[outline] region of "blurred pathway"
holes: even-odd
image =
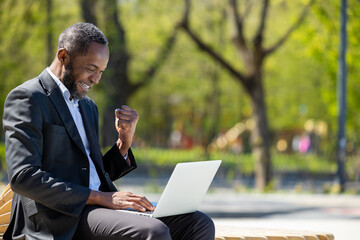
[[[222,225],[235,226],[247,228],[267,228],[321,231],[330,232],[334,235],[336,240],[351,240],[360,239],[360,195],[339,195],[279,193],[275,194],[236,193],[230,189],[214,187],[211,187],[208,193],[205,197],[199,209],[203,211],[213,218],[216,225]],[[149,193],[149,191],[154,190],[161,192],[166,180],[153,180],[141,181],[142,184],[127,183],[126,180],[119,185],[120,189],[129,190],[146,196],[152,201],[156,201],[160,198],[160,193]]]

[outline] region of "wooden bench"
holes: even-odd
[[[222,226],[216,225],[216,235],[215,240],[334,240],[333,234],[327,233],[323,233],[307,231],[299,231],[279,229],[238,228],[226,226]],[[13,192],[8,184],[0,196],[0,239],[9,225],[10,217]]]
[[[216,225],[216,235],[215,240],[334,240],[334,236],[329,233],[318,232],[306,231],[293,230],[277,229],[270,229],[248,228],[237,228],[233,227]]]
[[[12,202],[13,192],[10,187],[10,185],[7,185],[0,196],[0,238],[3,235],[9,224],[10,220],[11,208]]]

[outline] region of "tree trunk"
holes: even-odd
[[[118,137],[118,135],[115,129],[115,115],[114,113],[116,108],[120,108],[121,105],[126,103],[126,98],[124,97],[119,93],[119,95],[114,94],[111,96],[109,95],[105,97],[114,100],[114,102],[113,103],[109,102],[104,106],[102,129],[101,140],[101,147],[105,147],[113,145],[116,141]],[[118,103],[122,103],[122,104],[118,104]]]
[[[269,130],[266,113],[266,108],[262,77],[262,68],[264,59],[274,52],[285,43],[292,33],[295,30],[301,25],[307,14],[308,10],[315,0],[310,0],[308,4],[304,7],[298,19],[277,42],[268,48],[265,48],[263,43],[264,39],[264,32],[266,27],[269,4],[269,0],[262,1],[262,7],[258,29],[252,41],[247,41],[244,32],[244,20],[251,10],[252,1],[248,1],[248,6],[241,15],[237,0],[229,0],[229,18],[233,25],[232,41],[242,57],[244,62],[245,68],[244,72],[237,70],[234,65],[227,61],[222,55],[207,44],[191,29],[189,18],[191,7],[191,0],[184,0],[185,5],[183,18],[178,26],[182,28],[199,48],[216,61],[227,71],[245,88],[246,92],[250,95],[253,112],[254,127],[251,134],[251,138],[256,168],[256,188],[263,190],[269,184],[272,176],[272,171],[269,142]]]
[[[104,4],[105,22],[105,30],[109,43],[109,47],[111,50],[108,66],[103,79],[103,85],[106,89],[106,99],[104,108],[102,128],[102,134],[101,146],[110,146],[114,144],[117,138],[117,133],[114,126],[115,117],[114,113],[115,109],[120,107],[126,103],[131,91],[129,84],[128,71],[128,64],[129,58],[126,45],[125,32],[123,27],[118,17],[117,4],[117,0],[112,0]]]
[[[215,65],[210,71],[211,76],[209,76],[209,78],[211,82],[212,89],[211,93],[206,99],[207,103],[208,101],[206,116],[204,116],[204,119],[208,118],[211,119],[210,126],[210,130],[209,130],[207,135],[205,135],[205,140],[203,144],[204,146],[205,152],[205,156],[208,158],[210,155],[207,148],[214,138],[217,135],[219,126],[220,118],[221,107],[219,98],[220,100],[221,91],[220,93],[219,74],[218,70],[219,71]],[[202,132],[206,132],[204,128]]]
[[[106,90],[105,102],[104,107],[102,129],[102,138],[101,142],[103,147],[109,146],[114,144],[117,138],[117,133],[114,126],[115,117],[114,113],[115,109],[127,104],[127,100],[129,95],[128,79],[127,68],[127,55],[122,49],[117,46],[110,44],[112,42],[117,42],[110,38],[109,44],[112,50],[108,65],[108,69],[103,79],[103,85]]]
[[[261,74],[257,74],[254,80],[257,84],[254,84],[252,89],[250,93],[252,109],[253,110],[252,115],[254,123],[253,129],[251,132],[251,136],[252,150],[255,161],[255,174],[256,178],[255,180],[256,188],[262,190],[269,184],[272,177],[272,168],[270,150],[270,143],[269,130],[267,118],[265,98],[263,87]]]
[[[105,147],[113,145],[117,139],[117,133],[114,126],[115,118],[114,111],[122,105],[126,104],[130,90],[127,69],[128,61],[129,59],[126,46],[125,32],[118,16],[118,8],[116,0],[101,1],[97,2],[94,0],[81,0],[82,15],[85,21],[97,25],[97,20],[95,12],[96,7],[102,9],[104,13],[104,32],[107,37],[109,43],[110,57],[106,71],[105,71],[101,81],[101,85],[104,89],[105,95],[105,101],[102,116],[101,137],[101,146]]]
[[[143,78],[135,84],[131,83],[128,72],[128,64],[130,60],[125,37],[126,32],[119,18],[118,13],[120,13],[117,0],[98,1],[94,0],[81,0],[82,14],[85,21],[94,23],[96,25],[97,19],[95,13],[95,9],[103,9],[103,22],[103,28],[109,42],[110,57],[107,69],[103,76],[101,86],[104,88],[106,96],[102,118],[101,135],[101,146],[105,147],[114,144],[117,138],[117,134],[114,127],[114,110],[126,104],[129,97],[142,87],[146,86],[164,63],[167,57],[170,53],[176,41],[177,32],[176,28],[166,40],[159,52],[157,57],[145,72]]]

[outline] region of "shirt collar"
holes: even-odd
[[[73,97],[71,101],[70,98],[70,92],[64,84],[53,74],[49,68],[48,66],[46,69],[47,71],[54,80],[59,87],[65,100],[71,102],[75,103],[76,104],[78,103],[79,99],[74,99]]]

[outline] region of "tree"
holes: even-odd
[[[111,53],[107,70],[104,75],[103,79],[103,83],[106,98],[103,115],[102,132],[102,146],[108,146],[113,144],[116,134],[113,127],[114,117],[114,109],[124,104],[127,104],[129,98],[139,89],[147,85],[155,75],[170,53],[175,43],[177,35],[177,29],[170,33],[162,47],[159,51],[156,58],[139,79],[135,80],[130,79],[129,70],[130,59],[131,60],[126,38],[126,31],[119,17],[120,12],[117,0],[101,1],[103,11],[100,16],[103,16],[104,30],[109,41],[109,46]],[[96,2],[92,0],[81,0],[82,12],[83,17],[86,22],[91,22],[96,24],[98,17],[95,13]]]
[[[252,117],[255,123],[252,132],[251,137],[253,153],[256,163],[256,178],[255,180],[257,189],[264,189],[270,183],[272,176],[272,168],[270,150],[270,140],[268,122],[266,110],[265,97],[263,82],[263,68],[265,59],[273,53],[286,42],[294,30],[298,28],[304,20],[310,6],[313,4],[314,0],[311,0],[303,9],[296,22],[287,30],[285,34],[281,37],[270,47],[266,47],[264,41],[264,35],[268,19],[269,5],[269,0],[262,1],[262,5],[260,13],[260,20],[255,35],[251,40],[247,39],[244,33],[244,23],[253,5],[254,1],[246,1],[247,5],[244,12],[240,15],[239,6],[237,0],[229,0],[229,17],[233,26],[233,34],[232,41],[244,64],[244,70],[240,71],[202,39],[191,27],[190,22],[191,0],[185,0],[185,8],[183,18],[178,26],[191,38],[198,47],[216,61],[240,83],[247,93],[251,100],[252,112]]]
[[[43,2],[25,1],[15,2],[6,0],[0,2],[0,30],[2,34],[0,36],[0,57],[2,60],[0,64],[0,75],[1,79],[0,88],[0,102],[2,106],[9,91],[17,85],[24,81],[33,77],[42,69],[45,63],[45,56],[48,51],[42,47],[48,43],[42,40],[48,29],[39,27],[46,25],[44,15],[36,13],[41,12],[49,12],[44,9],[51,9],[50,5],[46,6]],[[0,109],[0,116],[3,116],[3,106]],[[3,136],[2,127],[0,130],[0,136]]]
[[[53,42],[53,33],[52,24],[53,20],[52,19],[53,1],[51,0],[46,0],[46,25],[47,29],[46,33],[47,53],[47,64],[50,65],[53,60],[54,56],[53,51],[54,51]]]

